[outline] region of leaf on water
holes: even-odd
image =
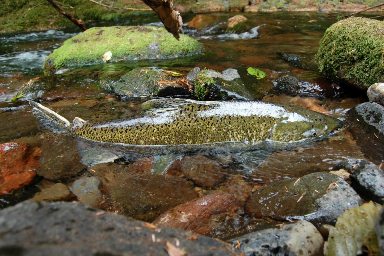
[[[327,243],[324,251],[326,256],[349,255],[355,255],[362,254],[362,249],[364,248],[368,251],[368,255],[379,255],[379,250],[376,232],[375,231],[375,225],[378,220],[380,211],[382,206],[371,202],[362,205],[362,206],[350,209],[344,212],[337,220],[336,226],[331,229]]]
[[[266,77],[266,73],[263,71],[257,68],[252,67],[248,67],[247,70],[248,74],[253,76],[257,78],[255,79],[262,79]]]
[[[169,256],[185,256],[187,255],[185,251],[175,246],[171,243],[167,241],[166,245],[166,249],[168,253]]]

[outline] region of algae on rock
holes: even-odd
[[[370,85],[384,80],[384,21],[358,17],[354,17],[339,21],[330,27],[326,32],[320,43],[320,47],[316,56],[319,66],[320,72],[329,77],[339,79],[345,80],[363,89],[367,89]]]
[[[45,63],[45,70],[51,72],[61,68],[69,68],[103,63],[102,57],[106,52],[111,51],[112,55],[110,62],[124,61],[130,61],[156,59],[169,59],[197,55],[202,52],[202,46],[197,40],[185,35],[181,35],[180,40],[177,40],[163,28],[148,26],[114,26],[112,27],[94,27],[65,41],[62,46],[49,55]]]

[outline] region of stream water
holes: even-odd
[[[44,133],[39,127],[27,102],[11,102],[20,88],[30,82],[41,83],[43,90],[40,101],[70,120],[77,116],[92,122],[100,122],[137,117],[142,113],[140,105],[144,100],[134,100],[122,101],[98,88],[98,80],[106,74],[121,74],[130,70],[136,65],[165,67],[185,74],[194,67],[204,67],[220,71],[229,68],[235,68],[246,77],[246,67],[256,67],[266,72],[268,77],[259,81],[249,77],[245,82],[246,88],[252,99],[281,104],[295,105],[324,113],[344,121],[346,111],[361,102],[365,101],[365,96],[333,83],[320,76],[317,71],[310,68],[294,67],[282,58],[282,54],[294,54],[310,64],[315,54],[320,40],[326,28],[337,20],[337,15],[273,13],[275,14],[246,14],[250,27],[260,26],[258,38],[252,39],[234,40],[211,37],[210,28],[228,19],[232,14],[208,14],[203,16],[207,21],[202,33],[186,27],[185,32],[198,38],[205,46],[205,55],[196,59],[180,61],[108,64],[68,71],[53,78],[45,78],[42,73],[42,67],[45,57],[65,40],[76,33],[51,30],[45,32],[0,36],[0,143],[17,140],[40,145],[44,144]],[[277,180],[302,176],[309,173],[330,170],[338,161],[348,158],[366,158],[369,154],[369,150],[364,151],[347,129],[342,129],[329,139],[291,149],[269,149],[234,152],[220,151],[200,152],[191,154],[203,154],[226,168],[226,176],[239,179],[254,186],[264,185]],[[273,80],[283,74],[290,74],[321,89],[325,94],[317,98],[294,97],[276,93],[273,89]],[[145,157],[153,157],[155,163],[152,172],[160,172],[175,159],[180,159],[181,155],[163,156],[146,154]],[[103,149],[94,147],[87,151],[85,145],[80,143],[80,148],[85,159],[93,157],[98,154],[102,155]],[[217,237],[229,237],[241,232],[232,227],[218,231]],[[122,211],[106,198],[102,207],[115,211]],[[131,163],[142,157],[134,154],[125,158],[124,163]],[[13,203],[17,200],[11,196],[4,198],[3,207]],[[38,179],[32,186],[38,187],[44,180]],[[76,176],[59,180],[70,183]],[[194,188],[201,193],[206,193],[204,189]],[[33,192],[29,192],[24,198],[32,196]],[[247,222],[246,217],[238,223]],[[91,164],[93,160],[83,160]],[[373,162],[381,159],[369,159]]]

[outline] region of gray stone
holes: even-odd
[[[367,91],[367,95],[369,99],[371,102],[375,102],[379,104],[384,105],[384,83],[375,83],[369,87]]]
[[[246,204],[246,211],[251,215],[260,218],[267,218],[291,220],[294,219],[303,219],[316,224],[322,224],[326,223],[331,224],[335,223],[336,219],[340,215],[347,209],[359,206],[362,202],[361,199],[348,183],[336,175],[320,172],[306,175],[298,179],[293,179],[275,182],[270,185],[256,191],[251,195]]]
[[[71,191],[76,195],[79,201],[92,207],[97,207],[101,201],[102,195],[99,189],[100,184],[100,180],[96,177],[82,177],[74,182],[71,187]]]
[[[115,214],[89,208],[81,204],[64,202],[56,203],[37,203],[28,201],[0,211],[0,231],[1,235],[0,246],[0,255],[37,255],[42,256],[61,255],[66,256],[77,255],[167,255],[167,242],[182,250],[189,255],[236,255],[229,245],[223,242],[188,232],[166,228],[158,229],[152,225],[120,216]]]
[[[382,204],[384,203],[384,171],[374,164],[365,160],[355,159],[349,159],[338,164],[342,167],[346,169],[351,173],[351,177],[352,185],[364,198],[368,200],[372,200]]]
[[[288,255],[321,255],[324,241],[321,235],[314,225],[306,221],[300,221],[294,224],[288,224],[284,225],[280,228],[276,228],[268,229],[248,234],[232,240],[232,244],[239,247],[242,252],[247,256],[260,255],[279,255],[283,256]]]
[[[375,128],[382,134],[380,135],[384,135],[384,106],[378,105],[380,104],[367,102],[359,105],[355,108],[357,113],[361,116],[366,123],[367,124],[374,127]]]

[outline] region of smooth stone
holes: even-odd
[[[178,205],[194,199],[198,196],[191,183],[180,177],[157,175],[149,173],[135,172],[129,172],[129,166],[121,166],[114,164],[105,164],[94,166],[91,172],[99,178],[106,193],[111,198],[111,208],[125,215],[139,220],[152,221],[162,213]]]
[[[69,189],[65,184],[61,183],[57,183],[49,187],[42,189],[41,192],[36,193],[32,199],[33,200],[38,202],[43,201],[64,201],[69,200],[72,196],[72,195]]]
[[[170,227],[193,231],[203,235],[216,236],[220,235],[216,232],[229,222],[229,219],[235,219],[241,210],[239,202],[233,195],[218,191],[177,206],[159,216],[153,223],[161,227]]]
[[[299,221],[296,223],[283,225],[279,228],[273,228],[247,234],[241,237],[233,239],[232,242],[233,246],[239,248],[245,256],[262,255],[309,255],[307,256],[316,255],[322,255],[322,251],[324,242],[323,238],[314,225],[306,221]]]
[[[42,155],[40,159],[41,167],[37,170],[37,174],[49,180],[55,181],[58,180],[64,180],[75,176],[87,167],[81,163],[81,159],[78,150],[76,140],[74,140],[72,136],[68,135],[58,134],[53,134],[45,133],[42,138]]]
[[[369,99],[371,102],[375,102],[384,106],[384,83],[375,83],[369,87],[367,91],[367,95]]]
[[[320,172],[306,175],[297,179],[291,179],[275,182],[252,193],[246,204],[246,212],[252,216],[259,218],[271,218],[281,220],[292,220],[296,219],[309,221],[316,224],[333,224],[340,215],[347,209],[359,206],[362,202],[362,200],[349,184],[341,178],[332,174]]]
[[[80,256],[103,255],[150,255],[169,256],[170,247],[177,251],[182,252],[186,255],[237,255],[238,252],[231,248],[231,246],[223,242],[189,232],[166,228],[158,229],[153,225],[128,218],[116,214],[90,208],[78,203],[59,202],[55,203],[39,203],[28,201],[0,211],[0,232],[3,236],[0,240],[0,255],[13,255],[28,256],[37,255],[42,256],[61,255],[66,256],[75,255]]]
[[[197,155],[195,156],[187,156],[181,159],[181,166],[180,164],[181,171],[185,176],[187,178],[193,181],[195,185],[206,188],[213,188],[222,182],[223,182],[226,176],[226,171],[220,164],[213,160],[201,155]]]
[[[76,180],[72,185],[70,189],[71,189],[72,193],[77,196],[78,200],[82,203],[83,203],[92,207],[97,207],[102,199],[102,195],[99,189],[100,184],[100,180],[96,177],[80,177],[82,178]]]
[[[41,154],[41,150],[37,147],[33,147],[23,143],[10,142],[6,143],[0,144],[0,195],[4,195],[23,187],[31,183],[36,175],[36,170],[40,168],[39,159]]]

